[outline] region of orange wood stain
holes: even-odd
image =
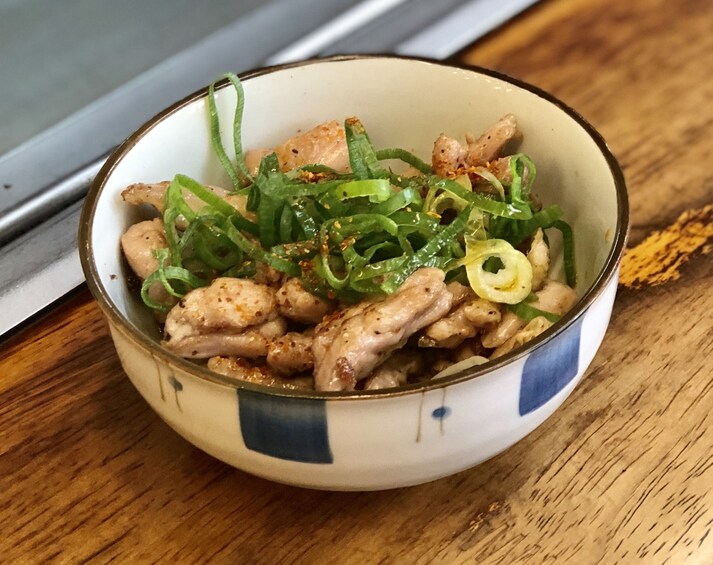
[[[639,288],[658,285],[679,279],[681,267],[696,253],[708,254],[713,247],[709,242],[713,236],[713,205],[707,205],[702,208],[686,211],[671,225],[663,230],[654,232],[638,245],[625,251],[621,266],[620,277],[620,285],[630,288]]]

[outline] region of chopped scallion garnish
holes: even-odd
[[[175,175],[165,195],[163,222],[168,247],[155,253],[159,268],[144,281],[141,294],[145,304],[157,310],[167,309],[149,290],[159,282],[169,296],[179,297],[219,276],[253,277],[261,264],[301,279],[304,287],[315,294],[353,302],[369,295],[393,293],[413,272],[422,267],[437,267],[447,272],[450,280],[468,281],[479,292],[512,304],[510,308],[524,319],[542,315],[552,322],[554,315],[537,310],[522,300],[530,291],[527,259],[516,249],[539,229],[556,228],[563,233],[567,282],[573,286],[575,277],[572,231],[557,205],[534,212],[529,197],[536,170],[531,159],[521,153],[510,157],[508,181],[500,180],[484,166],[456,179],[436,176],[428,164],[402,148],[375,149],[361,121],[349,117],[344,124],[351,171],[344,173],[320,164],[308,164],[288,172],[282,171],[276,153],[263,156],[256,175],[247,170],[241,135],[244,95],[239,78],[229,73],[226,77],[236,92],[236,106],[233,124],[234,157],[229,156],[222,142],[214,84],[209,87],[207,102],[212,147],[234,187],[230,200],[219,197],[212,189],[184,175]],[[392,160],[399,160],[421,173],[406,178],[384,167]],[[244,208],[237,209],[234,199],[244,198]],[[490,184],[488,191],[480,191],[484,184]]]

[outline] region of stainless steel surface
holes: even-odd
[[[0,215],[7,214],[48,189],[55,183],[107,153],[143,122],[168,105],[206,84],[226,70],[242,70],[261,65],[265,59],[279,48],[335,17],[344,9],[354,4],[354,0],[272,0],[249,12],[236,21],[174,54],[90,103],[68,117],[0,157],[0,185],[10,187],[0,191]],[[29,219],[15,212],[12,226],[4,225],[4,233],[17,232],[29,226]],[[50,90],[49,98],[34,108],[51,105],[52,95]],[[56,212],[57,208],[45,206],[45,215]],[[153,54],[153,43],[145,45],[148,55]],[[14,107],[8,107],[7,114],[12,116]],[[112,38],[109,44],[114,45],[119,40]],[[94,61],[101,68],[101,58]],[[81,80],[82,76],[73,76],[75,81]]]
[[[398,6],[403,4],[409,0],[365,0],[339,16],[326,25],[319,28],[268,58],[265,63],[270,66],[305,59],[318,54],[342,38],[357,31],[361,28],[368,28],[370,24],[387,15]],[[413,0],[407,8],[413,10]]]
[[[82,202],[80,201],[61,212],[33,230],[25,234],[4,248],[0,260],[0,336],[77,286],[84,281],[77,249],[77,229]]]
[[[211,0],[206,3],[184,0],[0,0],[0,90],[0,156],[10,150],[175,54],[239,19],[249,20],[253,13],[263,5],[272,4],[263,0]],[[335,1],[333,11],[326,7],[325,21],[359,0]],[[285,38],[285,45],[311,28],[299,26],[302,22],[297,18],[294,38]],[[296,0],[297,8],[309,10],[311,5]]]
[[[54,0],[0,0],[0,77],[18,51],[18,34],[39,34],[45,24],[51,31],[26,58],[39,66],[29,83],[4,100],[0,89],[0,111],[36,102],[43,111],[31,127],[14,117],[0,127],[0,151],[39,125],[44,129],[56,112],[44,109],[58,92],[37,93],[37,83],[54,84],[56,76],[69,92],[61,90],[55,104],[66,109],[78,104],[81,109],[0,157],[0,245],[23,230],[31,230],[0,249],[0,336],[83,281],[75,247],[80,200],[104,160],[103,156],[146,119],[174,101],[211,81],[224,70],[242,71],[252,67],[333,53],[388,52],[445,58],[530,5],[536,0],[361,0],[280,0],[241,2],[221,0],[199,9],[187,1],[131,0],[121,7],[107,0],[66,0],[63,5],[79,22],[55,6]],[[76,39],[56,73],[46,76],[50,66],[40,55],[53,52],[52,36],[64,45],[63,33],[83,31],[88,37]],[[126,50],[114,68],[102,62],[116,49]],[[86,82],[95,99],[87,105],[81,82]],[[214,32],[226,16],[238,19]],[[59,22],[48,21],[54,14]]]
[[[469,0],[409,0],[407,4],[400,8],[386,12],[376,20],[346,36],[339,38],[319,53],[325,55],[330,55],[342,53],[395,53],[410,54],[403,49],[404,44],[424,31],[436,26],[456,10],[467,4]],[[429,48],[435,54],[439,46],[449,39],[445,36],[436,35]],[[467,32],[475,23],[464,19],[459,26]],[[472,34],[472,40],[476,39],[478,35]],[[421,56],[431,56],[427,51]],[[484,0],[474,0],[479,3]]]
[[[53,214],[65,208],[83,198],[96,175],[105,161],[105,157],[101,157],[76,171],[60,181],[53,184],[43,191],[39,192],[34,198],[28,198],[18,205],[0,216],[0,246],[11,240],[13,236],[29,227],[38,225]]]
[[[473,0],[449,13],[434,25],[426,28],[396,48],[396,53],[417,56],[425,56],[438,59],[447,57],[466,46],[475,39],[484,35],[510,19],[535,3],[538,0]]]

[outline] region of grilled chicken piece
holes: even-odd
[[[486,168],[497,178],[502,182],[508,184],[512,181],[511,160],[512,156],[504,156],[489,162]],[[529,170],[525,168],[522,176],[523,184],[527,183],[529,179]]]
[[[491,327],[500,320],[500,312],[497,305],[477,297],[470,287],[461,284],[457,282],[451,282],[446,286],[452,297],[452,308],[449,314],[428,326],[418,340],[418,347],[431,348],[435,347],[452,349],[460,345],[464,340],[473,337],[483,329]]]
[[[543,311],[553,313],[560,316],[566,313],[577,302],[577,295],[571,287],[553,280],[546,280],[542,289],[536,292],[537,300],[529,304],[533,307]],[[498,325],[483,335],[481,339],[485,348],[496,348],[502,345],[519,331],[526,322],[510,311],[506,311]]]
[[[291,138],[274,148],[282,171],[289,171],[307,164],[321,164],[332,168],[340,172],[346,172],[350,170],[349,158],[344,128],[336,119],[319,125],[306,132]],[[246,164],[251,171],[257,171],[261,158],[271,152],[262,148],[246,152]]]
[[[318,390],[353,390],[357,381],[366,377],[393,351],[403,346],[411,335],[445,315],[451,309],[452,297],[443,281],[444,273],[440,269],[422,268],[411,275],[394,294],[380,301],[362,303],[325,318],[315,331],[313,350],[315,361],[315,385]]]
[[[267,286],[243,279],[217,278],[208,287],[198,288],[188,293],[168,314],[165,329],[168,339],[164,344],[169,350],[186,357],[203,358],[221,354],[252,357],[266,355],[268,341],[285,333],[287,323],[277,315],[275,290]]]
[[[268,344],[267,355],[267,361],[268,365],[278,372],[284,374],[302,373],[311,369],[314,365],[314,359],[312,351],[312,336],[296,332],[290,332],[272,341]]]
[[[481,341],[484,347],[490,349],[497,347],[506,341],[516,333],[524,325],[524,321],[511,311],[506,309],[503,314],[500,321],[495,327],[484,333],[481,337]]]
[[[484,299],[478,298],[468,302],[462,306],[463,313],[466,319],[478,329],[486,329],[492,327],[500,321],[501,317],[501,313],[497,304]]]
[[[452,349],[460,345],[463,341],[476,335],[482,330],[492,327],[500,321],[501,315],[499,308],[494,303],[478,298],[474,298],[463,303],[451,311],[448,315],[428,326],[418,340],[418,347],[435,347]]]
[[[401,386],[406,384],[409,376],[416,374],[423,370],[424,366],[423,359],[418,351],[401,349],[395,352],[383,363],[374,370],[364,381],[364,390],[376,390],[396,387]]]
[[[267,365],[253,364],[246,360],[238,357],[216,356],[209,359],[207,364],[209,369],[217,373],[249,382],[272,387],[291,389],[313,389],[313,377],[286,378],[278,374]]]
[[[128,203],[135,205],[139,205],[146,204],[152,206],[161,213],[164,209],[165,197],[166,192],[170,183],[168,180],[156,183],[134,183],[126,187],[121,194],[123,200]]]
[[[138,277],[143,280],[153,273],[158,267],[158,263],[153,254],[153,250],[168,248],[162,221],[159,218],[135,223],[121,237],[120,241],[123,252],[131,268]],[[150,287],[148,292],[149,296],[154,302],[171,305],[176,303],[176,299],[168,294],[160,282],[156,282]],[[164,313],[156,314],[161,319]]]
[[[469,285],[467,286],[455,281],[453,281],[447,284],[447,290],[452,294],[452,308],[461,304],[467,299],[473,299],[476,295]]]
[[[467,152],[458,141],[443,134],[442,134],[435,140],[432,156],[432,167],[435,174],[442,176],[446,176],[461,167],[465,167],[465,160]]]
[[[218,355],[234,355],[249,358],[257,358],[267,356],[271,341],[285,334],[287,327],[286,321],[280,317],[275,317],[274,319],[259,325],[251,327],[239,333],[224,333],[218,331],[201,335],[195,335],[187,336],[177,340],[172,340],[161,342],[166,348],[180,356],[186,358],[202,359]]]
[[[550,254],[549,247],[544,240],[544,234],[542,229],[538,229],[535,233],[529,250],[527,254],[527,258],[532,268],[533,277],[532,278],[532,291],[535,292],[542,288],[549,272],[550,262]]]
[[[146,204],[152,206],[159,212],[163,212],[166,192],[170,183],[168,180],[156,183],[135,183],[128,186],[121,193],[123,200],[134,205]],[[247,202],[246,196],[232,193],[223,188],[206,185],[207,188],[230,204],[249,220],[254,221],[256,216],[246,208]],[[207,204],[189,191],[183,190],[183,196],[189,207],[193,210],[198,210]]]
[[[515,141],[521,139],[521,134],[517,126],[515,115],[508,114],[486,129],[481,136],[476,139],[470,134],[466,135],[466,140],[468,144],[467,154],[465,158],[467,166],[481,166],[500,157],[504,149],[511,141]]]
[[[245,163],[249,173],[254,177],[258,174],[259,168],[260,163],[263,157],[273,152],[268,149],[256,149],[245,152]]]
[[[511,160],[512,156],[505,156],[489,162],[486,168],[499,180],[508,186],[512,181]],[[530,191],[528,195],[531,205],[536,212],[542,209],[542,203],[534,192]],[[530,173],[528,168],[525,168],[522,175],[522,180],[524,186],[529,182],[529,177]],[[480,182],[474,190],[477,190],[481,185],[486,187],[490,186],[489,183]]]
[[[503,151],[510,141],[519,140],[521,136],[515,118],[512,114],[508,114],[486,129],[484,133],[477,139],[470,134],[466,134],[467,148],[463,147],[460,142],[443,134],[436,139],[432,154],[432,166],[435,173],[441,176],[446,176],[460,168],[465,171],[470,167],[477,167],[484,166],[500,157]],[[492,171],[500,180],[509,180],[509,158],[505,157]]]
[[[163,223],[160,219],[155,219],[139,222],[130,226],[120,239],[122,249],[127,260],[134,273],[143,280],[153,273],[158,267],[158,263],[153,254],[154,250],[168,248]]]
[[[510,338],[501,345],[495,349],[490,358],[493,359],[499,357],[524,344],[530,341],[542,333],[547,329],[552,326],[552,322],[550,322],[545,318],[540,316],[533,319],[523,328],[517,332]]]
[[[541,290],[535,293],[538,299],[531,303],[531,306],[546,312],[550,312],[559,316],[563,315],[572,308],[578,299],[577,295],[573,289],[567,285],[553,280],[546,280]]]
[[[306,291],[299,278],[289,278],[282,286],[277,293],[277,300],[279,312],[284,316],[295,321],[307,324],[316,324],[320,322],[326,314],[333,310],[333,304]]]

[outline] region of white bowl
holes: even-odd
[[[559,203],[575,232],[579,303],[556,324],[530,343],[490,363],[422,384],[384,391],[341,393],[303,392],[272,389],[221,376],[160,348],[156,323],[126,282],[126,272],[119,245],[120,235],[140,214],[121,200],[120,192],[128,183],[166,180],[181,172],[209,184],[229,185],[210,147],[204,89],[179,102],[146,123],[114,152],[95,180],[85,205],[80,232],[80,252],[88,284],[106,317],[124,370],[147,402],[176,431],[199,448],[233,466],[268,479],[313,488],[348,490],[386,489],[425,482],[469,468],[501,452],[535,429],[559,407],[576,385],[596,353],[606,330],[616,291],[618,266],[627,235],[628,207],[622,172],[599,134],[576,113],[543,91],[492,71],[398,57],[339,57],[259,70],[242,75],[246,100],[243,133],[244,147],[268,147],[322,121],[359,115],[377,147],[402,147],[428,158],[435,138],[442,132],[462,138],[466,131],[478,132],[506,113],[515,113],[524,135],[522,150],[533,158],[539,172],[535,187],[545,204]],[[224,124],[231,123],[236,93],[224,82],[217,90],[218,109]],[[556,270],[562,268],[558,240],[553,237]],[[232,148],[229,127],[224,127],[224,144]]]

